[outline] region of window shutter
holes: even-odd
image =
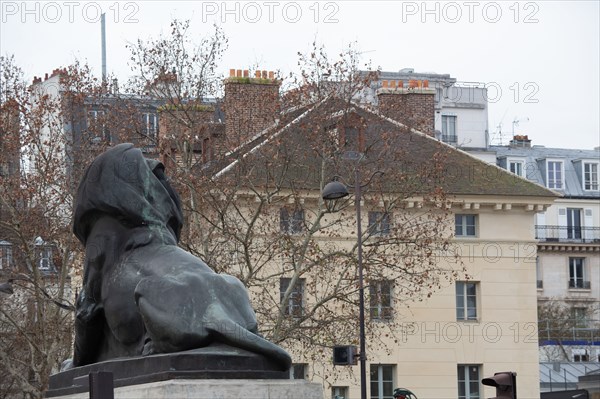
[[[583,238],[584,238],[586,242],[590,242],[595,238],[593,233],[595,232],[590,228],[593,226],[593,212],[591,208],[587,208],[585,209],[584,209],[583,232]]]
[[[546,222],[545,213],[536,213],[536,238],[542,240],[546,240],[547,235],[546,226]]]
[[[558,223],[559,229],[558,227],[559,240],[563,240],[567,239],[567,215],[566,208],[558,208]]]

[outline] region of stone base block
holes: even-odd
[[[262,355],[225,345],[213,345],[188,351],[137,357],[113,359],[80,367],[76,367],[50,376],[49,390],[45,393],[47,398],[54,398],[88,391],[89,379],[89,372],[112,372],[115,389],[131,385],[134,386],[156,382],[180,379],[189,381],[194,379],[203,380],[214,380],[218,379],[229,380],[248,380],[252,379],[263,380],[285,380],[289,378],[289,370],[281,370],[281,366]]]
[[[156,399],[173,398],[184,399],[189,398],[200,399],[323,399],[323,393],[321,384],[307,382],[303,380],[271,380],[249,379],[229,380],[219,379],[217,380],[170,380],[115,388],[115,399]],[[58,399],[89,399],[89,392],[54,397]]]

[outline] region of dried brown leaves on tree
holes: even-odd
[[[378,346],[381,340],[399,338],[406,302],[423,300],[464,273],[460,260],[450,255],[452,233],[448,196],[444,189],[445,146],[439,146],[426,162],[411,163],[406,147],[410,129],[378,117],[367,104],[359,106],[376,74],[359,72],[371,67],[360,63],[360,52],[352,45],[333,60],[316,42],[309,54],[299,54],[299,72],[281,80],[281,73],[272,80],[261,73],[256,82],[270,86],[270,93],[261,104],[273,103],[273,109],[261,108],[263,120],[260,129],[239,123],[228,138],[222,118],[244,112],[233,107],[222,91],[222,77],[216,72],[228,41],[218,27],[198,44],[191,39],[188,21],[173,21],[169,35],[130,44],[130,65],[135,78],[119,89],[116,80],[96,81],[85,66],[77,65],[60,70],[61,96],[32,95],[31,89],[17,79],[18,67],[2,77],[2,107],[14,109],[21,135],[13,132],[10,140],[4,140],[11,128],[2,130],[3,145],[19,148],[20,158],[29,160],[19,172],[2,180],[2,238],[14,246],[15,273],[29,278],[24,295],[34,300],[36,313],[21,311],[24,321],[1,319],[14,339],[1,343],[4,356],[17,355],[28,362],[6,361],[33,375],[11,377],[11,389],[28,387],[34,397],[47,386],[47,376],[69,352],[71,316],[56,304],[69,306],[72,295],[66,291],[68,277],[78,275],[79,248],[70,231],[70,208],[76,183],[91,158],[109,144],[130,140],[167,165],[167,172],[182,197],[186,219],[181,245],[207,262],[214,270],[235,275],[249,287],[263,335],[289,349],[297,360],[331,363],[331,345],[358,343],[358,302],[356,220],[353,194],[334,205],[323,202],[320,191],[336,175],[352,186],[357,167],[363,184],[371,182],[363,191],[363,232],[367,314],[384,322],[367,323],[368,345]],[[48,278],[36,269],[36,242],[53,245],[57,273]],[[158,112],[160,129],[148,129],[148,114]],[[16,303],[15,295],[0,294],[4,313],[10,314],[4,303]],[[31,328],[24,323],[39,323],[42,334],[26,335]],[[10,93],[8,82],[19,82],[19,96]],[[232,83],[252,83],[251,77],[233,78]],[[35,338],[43,347],[37,348],[26,342]],[[359,162],[347,154],[364,154]]]
[[[0,283],[3,289],[0,295],[0,371],[2,378],[0,385],[0,397],[41,397],[48,386],[49,377],[71,353],[74,289],[73,284],[80,276],[81,247],[71,232],[71,212],[76,187],[84,165],[104,148],[106,143],[93,142],[86,137],[95,137],[94,126],[77,127],[85,116],[85,103],[94,97],[99,98],[103,92],[100,82],[93,78],[88,67],[77,64],[55,70],[50,76],[31,85],[24,82],[22,73],[12,57],[1,57],[0,131],[2,156],[0,166],[0,241],[2,260],[0,272]],[[86,130],[86,134],[76,137],[71,133],[77,129]]]
[[[382,280],[393,281],[391,304],[396,313],[384,323],[369,323],[369,342],[376,347],[382,337],[399,337],[403,302],[423,300],[464,273],[459,260],[452,255],[441,257],[440,253],[450,254],[452,232],[448,209],[449,199],[443,189],[444,146],[425,167],[403,163],[406,153],[394,140],[400,127],[371,126],[365,110],[356,113],[355,101],[360,101],[374,75],[360,73],[359,52],[352,46],[332,62],[324,49],[315,44],[313,52],[299,57],[300,73],[286,78],[282,85],[280,111],[267,128],[251,135],[244,141],[206,160],[199,145],[169,146],[169,155],[173,160],[168,171],[182,195],[188,224],[182,242],[184,247],[202,258],[217,271],[236,275],[250,288],[262,332],[267,338],[285,346],[299,359],[330,362],[330,347],[335,344],[358,344],[358,305],[356,224],[352,196],[332,210],[320,197],[320,191],[334,175],[340,175],[352,185],[355,167],[360,167],[364,184],[375,171],[385,172],[385,177],[376,176],[364,195],[364,226],[369,210],[379,212],[378,226],[389,218],[389,231],[384,235],[363,226],[367,294]],[[340,130],[350,125],[369,130],[370,137],[365,144],[366,161],[344,160],[339,141]],[[160,137],[183,131],[201,138],[208,126],[205,119],[192,128],[188,121],[206,110],[196,102],[196,107],[174,104],[170,110],[189,109],[195,111],[180,119],[169,115],[169,123],[161,124]],[[164,53],[152,47],[156,42],[132,53],[151,55],[143,60],[146,64],[167,66],[181,63],[180,59],[164,60]],[[184,40],[176,34],[170,43],[161,43],[164,48]],[[237,82],[250,82],[254,73],[250,70],[249,79],[232,78]],[[414,199],[418,206],[407,210],[409,200]],[[226,113],[245,111],[226,109]]]

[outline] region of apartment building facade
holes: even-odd
[[[410,162],[397,165],[426,167],[434,154],[443,153],[447,162],[446,189],[452,196],[450,228],[455,237],[451,244],[464,261],[466,276],[440,285],[430,297],[404,306],[410,299],[403,292],[402,282],[374,278],[367,288],[368,322],[375,331],[390,322],[399,327],[393,336],[381,334],[367,348],[369,391],[370,398],[389,398],[394,387],[404,386],[421,397],[436,398],[458,397],[471,399],[492,396],[492,390],[481,385],[481,379],[499,371],[515,371],[519,374],[519,398],[539,398],[538,340],[530,330],[537,322],[535,214],[546,210],[556,198],[552,192],[477,159],[454,146],[470,147],[475,151],[487,147],[487,105],[484,88],[477,88],[467,101],[450,76],[429,74],[422,76],[406,71],[406,77],[383,74],[372,92],[376,111],[353,103],[349,109],[328,101],[281,111],[278,94],[279,84],[269,73],[250,78],[247,72],[235,71],[225,85],[224,114],[219,118],[219,110],[201,107],[149,108],[142,115],[156,113],[156,117],[142,116],[142,127],[157,138],[156,155],[173,168],[190,154],[192,171],[218,180],[234,170],[238,161],[273,148],[303,148],[310,140],[296,136],[322,111],[328,116],[327,133],[335,149],[357,146],[350,152],[361,153],[370,140],[376,141],[382,132],[395,138]],[[321,176],[313,166],[315,157],[304,155],[285,166],[296,172],[281,180],[285,206],[276,202],[266,209],[281,238],[301,238],[306,231],[304,227],[319,206]],[[291,378],[308,378],[323,384],[325,397],[357,397],[358,391],[358,366],[332,366],[329,348],[319,354],[303,354],[289,341],[285,343],[295,355]],[[271,295],[292,321],[314,302],[307,289],[319,277],[308,275],[297,281],[282,273]],[[86,133],[88,126],[96,126],[98,142],[115,142],[103,125],[106,109],[95,100],[82,109],[77,120],[65,127],[68,131]],[[385,213],[386,200],[366,201],[363,224],[383,236],[396,225],[399,212]],[[351,255],[356,236],[352,223],[334,234],[335,239],[319,237],[320,245],[333,245]],[[178,112],[197,114],[197,130],[177,130]],[[424,199],[416,196],[402,201],[402,208],[409,212],[428,206]],[[181,134],[188,140],[187,155],[174,143],[160,149],[161,142],[178,141]],[[274,259],[270,264],[271,270],[285,270],[286,259]],[[327,178],[349,170],[327,166]],[[254,300],[259,304],[265,294],[251,289]],[[273,179],[272,174],[257,170],[258,176]],[[453,254],[438,253],[440,263]],[[259,196],[255,194],[249,206],[256,206]],[[241,204],[250,197],[240,191]],[[326,216],[332,220],[340,215],[333,213]],[[307,185],[295,186],[302,180]]]
[[[538,299],[540,307],[540,360],[548,362],[600,362],[600,246],[600,192],[599,187],[600,149],[586,150],[551,148],[532,144],[527,136],[515,136],[509,146],[491,148],[496,152],[500,166],[522,177],[560,193],[561,197],[545,211],[536,214],[535,235],[538,241],[537,278]]]
[[[434,92],[434,108],[433,123],[434,136],[440,140],[451,145],[474,152],[490,161],[490,156],[485,151],[490,144],[490,139],[488,129],[488,93],[485,84],[476,82],[461,82],[447,74],[442,74],[427,72],[418,72],[411,68],[405,68],[398,71],[382,71],[378,73],[379,78],[371,83],[370,89],[363,94],[363,100],[378,105],[378,98],[375,91],[386,86],[397,88],[408,88],[421,82]]]
[[[451,210],[452,247],[462,255],[468,279],[464,277],[441,284],[430,297],[412,302],[404,281],[383,279],[374,271],[366,290],[369,329],[382,331],[367,345],[368,389],[370,398],[389,398],[395,386],[408,388],[420,397],[437,398],[479,398],[493,395],[492,390],[481,385],[481,379],[500,371],[513,370],[519,374],[519,398],[539,398],[538,342],[535,327],[537,323],[535,265],[536,243],[533,226],[536,212],[544,211],[557,196],[549,190],[516,177],[500,168],[486,163],[435,138],[435,132],[423,133],[414,128],[414,123],[403,124],[398,115],[411,115],[415,109],[430,107],[426,114],[435,117],[434,98],[436,92],[422,82],[413,87],[399,87],[388,82],[375,92],[381,107],[378,112],[354,102],[349,109],[327,101],[294,111],[264,130],[245,133],[248,139],[221,161],[213,162],[208,169],[217,180],[234,172],[242,160],[260,154],[288,154],[291,148],[303,148],[308,154],[315,139],[304,128],[323,110],[327,117],[326,130],[334,145],[344,147],[348,142],[363,148],[374,148],[382,133],[397,140],[396,145],[406,157],[404,166],[427,165],[438,150],[445,154],[449,176],[447,190],[453,196]],[[285,199],[283,204],[273,201],[268,208],[269,220],[279,228],[279,232],[300,240],[305,237],[320,209],[320,170],[315,163],[318,157],[297,154],[286,168],[295,177],[293,186],[284,185],[279,195]],[[332,366],[331,347],[316,354],[303,352],[292,340],[282,344],[294,354],[293,378],[308,378],[323,385],[326,398],[357,397],[359,392],[358,366]],[[318,275],[305,274],[296,280],[293,270],[280,274],[279,293],[286,314],[294,321],[310,313],[320,292]],[[425,199],[416,197],[404,200],[402,210],[386,213],[386,201],[364,200],[362,224],[382,237],[397,227],[402,213],[427,207]],[[319,245],[336,246],[351,255],[356,238],[355,224],[349,223],[332,237],[316,234]],[[228,84],[239,84],[236,94],[246,89],[257,90],[267,82],[250,79],[243,82],[233,79]],[[273,260],[270,271],[285,271],[286,260]],[[328,213],[322,223],[352,216],[351,212],[344,215]],[[329,177],[343,173],[329,165],[324,173]],[[235,109],[250,107],[241,95]],[[440,253],[437,258],[441,266],[451,255]],[[264,300],[263,293],[251,290],[256,301]],[[263,203],[259,194],[253,194],[251,204]],[[387,325],[395,325],[395,334],[385,335]],[[300,188],[302,193],[299,197],[285,197]],[[433,121],[420,121],[416,122],[434,125]],[[403,262],[399,254],[396,262]]]

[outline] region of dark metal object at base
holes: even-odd
[[[114,399],[114,380],[112,372],[104,371],[98,371],[89,373],[89,387],[90,399]]]
[[[46,394],[47,398],[77,393],[87,392],[89,388],[88,376],[90,372],[109,371],[114,374],[114,388],[175,379],[289,379],[289,371],[282,371],[279,365],[274,361],[262,355],[225,345],[212,345],[207,347],[188,351],[139,357],[114,359],[71,369],[50,376],[50,387]]]

